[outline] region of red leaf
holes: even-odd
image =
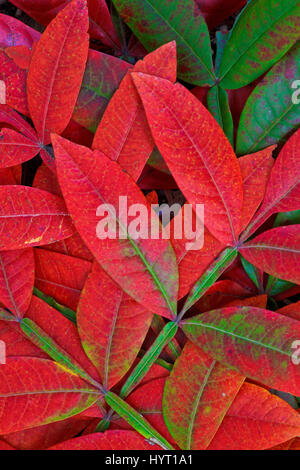
[[[26,357],[37,357],[47,359],[50,357],[43,352],[43,351],[36,346],[28,339],[24,335],[20,328],[20,324],[18,322],[6,321],[0,321],[0,340],[4,342],[6,346],[6,357],[15,357],[19,356]]]
[[[4,105],[0,104],[0,119],[1,127],[11,127],[23,134],[29,139],[35,141],[37,140],[37,136],[35,132],[31,126],[15,111],[8,106],[9,105]]]
[[[214,236],[225,244],[230,244],[234,243],[239,232],[243,195],[242,179],[238,162],[230,144],[219,126],[211,115],[195,96],[180,84],[174,84],[164,79],[134,72],[132,76],[143,101],[147,117],[156,145],[163,156],[179,187],[190,204],[205,204],[205,225]]]
[[[179,272],[179,288],[178,299],[184,297],[209,266],[210,264],[224,248],[224,245],[213,237],[205,228],[204,230],[204,243],[202,248],[195,250],[187,249],[187,243],[190,244],[192,240],[187,240],[184,235],[179,238],[172,238],[172,244],[176,254]],[[179,218],[184,224],[184,216],[181,211],[171,220],[171,233]],[[184,234],[184,227],[183,228],[182,233]]]
[[[65,419],[70,416],[77,414],[87,408],[95,402],[99,396],[99,392],[94,388],[73,374],[68,373],[60,366],[52,361],[34,358],[17,357],[8,359],[7,363],[0,366],[0,433],[5,434]]]
[[[83,346],[88,356],[100,372],[104,386],[109,389],[123,377],[131,366],[141,347],[150,326],[153,314],[145,309],[122,291],[107,275],[98,264],[94,263],[93,268],[85,284],[77,310],[77,324]]]
[[[43,450],[60,442],[67,439],[70,439],[79,434],[86,426],[90,420],[81,414],[65,420],[53,423],[47,424],[43,426],[28,429],[14,433],[8,434],[2,436],[5,440],[15,448],[19,450]],[[1,450],[1,443],[0,448]]]
[[[76,326],[66,318],[59,312],[40,299],[33,295],[30,306],[26,314],[26,318],[30,318],[32,320],[65,351],[79,364],[80,364],[82,368],[96,380],[99,380],[99,375],[94,367],[87,357],[82,347]]]
[[[127,74],[121,83],[119,88],[112,98],[97,129],[93,143],[93,148],[103,152],[109,158],[119,163],[127,172],[136,181],[140,175],[145,164],[154,148],[153,140],[149,128],[141,101],[134,85],[130,74]],[[148,55],[134,66],[133,71],[138,72],[142,72],[167,79],[172,82],[176,82],[176,71],[177,67],[176,54],[176,43],[173,41],[161,47]]]
[[[42,245],[66,238],[72,235],[74,229],[63,200],[56,196],[44,191],[29,187],[23,186],[12,186],[8,185],[0,187],[0,199],[2,203],[0,207],[0,229],[1,235],[0,246],[0,250],[12,250]]]
[[[2,128],[0,132],[0,168],[8,167],[20,164],[29,160],[30,160],[38,154],[40,150],[40,147],[37,142],[31,140],[19,133],[11,129]]]
[[[227,18],[243,7],[246,3],[246,0],[226,0],[226,3],[222,0],[194,0],[200,11],[204,17],[210,29],[214,28],[220,24]]]
[[[88,53],[88,20],[86,0],[73,0],[57,16],[46,29],[34,50],[28,74],[27,86],[28,90],[28,103],[31,116],[42,142],[47,145],[50,141],[50,132],[61,133],[68,125],[79,93]]]
[[[277,310],[277,313],[279,313],[283,315],[287,315],[288,317],[293,318],[299,321],[300,321],[300,301],[299,301],[296,303],[289,304]]]
[[[298,225],[291,225],[287,226],[274,228],[263,233],[241,246],[241,254],[252,264],[262,270],[278,278],[292,282],[296,284],[300,284],[300,274],[299,270],[300,258],[300,233]]]
[[[120,49],[120,42],[118,36],[116,32],[105,0],[88,0],[88,9],[90,21],[90,28],[89,30],[91,37],[98,39],[104,44],[113,49]]]
[[[7,48],[6,47],[5,52],[9,58],[13,59],[13,60],[17,66],[24,70],[28,70],[30,64],[32,53],[31,49],[25,46],[12,46]]]
[[[26,311],[30,303],[34,284],[34,271],[35,269],[33,251],[30,247],[23,250],[0,251],[0,299],[1,303],[20,319]]]
[[[265,389],[249,383],[245,383],[238,394],[228,411],[220,427],[208,448],[210,450],[262,450],[278,444],[298,435],[300,431],[300,415],[284,401],[278,397],[269,393]]]
[[[35,253],[36,271],[35,286],[44,293],[54,298],[58,302],[74,310],[76,310],[82,289],[89,273],[91,269],[91,262],[70,256],[42,249],[36,249]]]
[[[151,216],[150,209],[145,198],[133,181],[127,174],[122,171],[119,165],[98,152],[93,152],[86,148],[75,145],[57,136],[52,137],[55,153],[59,180],[69,209],[80,235],[103,269],[121,286],[124,291],[151,311],[169,318],[174,316],[176,307],[178,283],[178,275],[175,255],[169,241],[161,238],[159,240],[147,239],[129,240],[126,233],[124,239],[98,239],[96,230],[99,219],[96,214],[99,205],[106,204],[112,205],[117,213],[113,216],[119,227],[119,196],[127,196],[128,207],[137,203],[142,204],[147,212],[148,220]],[[80,181],[80,195],[78,191],[78,181]]]
[[[245,377],[231,370],[214,360],[199,348],[188,342],[184,348],[182,354],[177,360],[167,381],[164,393],[163,407],[165,422],[181,449],[192,449],[196,450],[205,449],[213,438],[224,416],[244,381]]]
[[[149,450],[153,451],[158,450],[162,450],[160,446],[148,443],[146,439],[135,431],[119,430],[109,430],[104,433],[96,433],[83,436],[64,442],[53,447],[48,450],[131,450]]]
[[[242,215],[241,230],[245,229],[262,201],[264,196],[267,184],[274,161],[272,157],[272,153],[275,147],[276,146],[272,146],[253,154],[242,157],[238,160],[240,167],[243,180],[244,190],[244,195]]]
[[[27,102],[26,91],[26,84],[27,72],[20,68],[14,61],[15,60],[10,59],[6,53],[0,49],[0,80],[4,81],[5,85],[5,103],[11,107],[15,109],[21,113],[27,115],[29,114]]]
[[[279,155],[272,169],[263,202],[259,210],[243,236],[244,239],[252,234],[273,214],[279,212],[291,211],[300,209],[300,189],[299,172],[294,170],[299,168],[300,162],[300,128],[290,138],[284,146]]]

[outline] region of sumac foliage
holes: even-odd
[[[300,283],[300,124],[299,63],[300,4],[298,0],[205,1],[199,0],[12,0],[0,18],[0,450],[112,450],[230,450],[299,449],[300,423]],[[33,18],[39,32],[27,24],[28,16],[8,16],[17,7]]]

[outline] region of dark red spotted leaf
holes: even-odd
[[[259,235],[242,246],[240,251],[243,257],[255,266],[264,271],[276,277],[296,284],[300,284],[300,275],[299,271],[300,255],[300,234],[299,225],[288,225],[290,226],[279,227],[269,230]]]
[[[284,391],[296,395],[299,391],[300,369],[293,361],[292,357],[294,353],[293,345],[294,341],[298,341],[300,337],[300,322],[274,312],[254,307],[226,307],[219,310],[214,310],[186,320],[182,322],[183,329],[188,338],[215,359],[246,376],[278,390]]]
[[[88,51],[88,18],[86,0],[73,0],[57,16],[46,29],[34,50],[29,70],[27,83],[28,103],[30,114],[41,140],[45,144],[50,143],[50,132],[60,133],[68,126],[79,92],[84,72]]]
[[[9,185],[0,187],[0,199],[2,203],[0,207],[0,229],[1,235],[0,246],[0,250],[12,250],[47,244],[66,238],[72,235],[74,228],[63,200],[53,194],[33,188],[24,186],[12,186]]]
[[[225,416],[214,438],[208,448],[210,450],[263,450],[283,442],[299,435],[300,429],[300,414],[280,398],[272,394],[263,388],[249,383],[244,383],[239,392]]]
[[[237,159],[230,144],[222,130],[208,111],[189,91],[180,84],[174,84],[164,79],[134,72],[132,76],[142,99],[148,120],[156,145],[163,156],[179,187],[190,204],[205,204],[205,225],[214,236],[225,244],[233,244],[239,232],[243,197],[242,177]]]
[[[151,214],[147,201],[132,179],[125,173],[117,163],[112,161],[97,151],[93,152],[86,148],[75,145],[57,136],[52,136],[60,184],[69,209],[80,235],[103,269],[132,297],[154,313],[163,315],[169,318],[175,317],[178,286],[178,273],[175,254],[169,241],[161,238],[158,240],[141,238],[134,240],[129,234],[126,227],[125,231],[121,228],[122,238],[102,239],[98,238],[96,231],[100,219],[97,210],[103,204],[110,204],[109,213],[116,225],[117,229],[125,225],[120,225],[120,219],[119,196],[127,196],[128,207],[138,203],[144,205],[148,222]],[[80,179],[80,193],[78,189],[78,183]]]
[[[298,302],[290,304],[287,305],[277,310],[277,312],[283,315],[287,315],[288,317],[293,318],[299,321],[300,321],[300,301],[298,301]]]
[[[21,250],[1,251],[0,254],[0,302],[15,315],[19,318],[23,316],[29,306],[31,300],[34,283],[35,266],[33,252],[31,248]]]
[[[93,143],[93,148],[102,152],[109,158],[118,162],[125,171],[136,181],[140,175],[144,167],[154,148],[154,144],[140,98],[132,81],[131,75],[128,73],[121,83],[119,88],[114,95],[111,100],[97,129]],[[142,72],[167,79],[172,82],[176,82],[176,71],[177,67],[176,54],[176,43],[174,41],[161,47],[148,55],[134,66],[133,71],[138,72]]]
[[[109,278],[100,266],[95,262],[92,270],[85,284],[77,310],[77,322],[79,334],[86,353],[97,368],[102,378],[103,385],[108,388],[114,386],[126,373],[131,366],[141,347],[150,326],[153,314],[123,292],[113,280]]]
[[[164,418],[169,430],[181,449],[194,450],[205,449],[213,438],[222,420],[244,381],[245,377],[229,369],[213,359],[189,341],[184,348],[182,354],[177,360],[167,381],[164,392],[163,405]]]
[[[8,358],[7,363],[0,366],[0,434],[13,432],[62,420],[79,413],[93,404],[100,395],[99,391],[73,374],[69,373],[56,363],[45,359],[17,357],[18,358]]]

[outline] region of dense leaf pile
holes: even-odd
[[[6,362],[0,365],[0,449],[285,449],[300,449],[300,302],[296,302],[300,289],[300,164],[299,95],[295,81],[299,78],[300,1],[296,0],[209,1],[203,0],[59,0],[12,0],[13,4],[46,28],[42,34],[10,16],[0,15],[0,79],[5,85],[5,104],[0,104],[0,346],[6,348]],[[120,215],[119,198],[126,196],[129,204],[142,204],[153,218],[152,203],[179,200],[188,202],[196,212],[197,204],[204,204],[205,218],[204,247],[189,251],[186,238],[164,237],[134,239]],[[123,234],[122,238],[99,239],[96,229],[100,219],[97,209],[102,203],[114,208],[110,215]],[[160,226],[161,235],[171,227]],[[231,31],[226,27],[235,18]]]

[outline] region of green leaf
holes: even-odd
[[[282,57],[290,48],[295,43],[299,36],[299,30],[300,6],[298,0],[286,0],[283,2],[279,0],[251,0],[247,5],[237,19],[229,36],[223,55],[219,73],[220,82],[223,88],[234,89],[242,87],[250,83],[264,73]]]
[[[291,51],[278,63],[272,68],[264,78],[256,87],[248,99],[242,113],[240,120],[237,137],[237,154],[242,155],[252,153],[274,144],[276,144],[291,131],[299,126],[299,105],[292,99],[295,92],[293,85],[294,81],[300,76],[300,44],[291,49]]]
[[[279,279],[271,275],[270,275],[267,282],[266,291],[267,292],[269,296],[275,296],[283,292],[284,292],[294,286],[296,285],[286,280]]]
[[[157,359],[165,346],[173,339],[176,334],[178,327],[177,323],[169,322],[165,326],[150,348],[148,350],[135,368],[123,386],[121,390],[120,396],[126,398],[143,378]]]
[[[21,329],[30,340],[30,341],[41,349],[48,354],[51,358],[62,366],[68,371],[82,378],[88,382],[98,387],[99,385],[96,381],[85,372],[73,359],[69,354],[65,351],[50,337],[37,325],[32,320],[28,318],[24,318],[20,325]]]
[[[168,442],[165,438],[160,435],[147,421],[143,416],[136,411],[119,397],[115,394],[109,391],[105,396],[105,400],[110,407],[117,412],[117,414],[125,420],[137,431],[147,439],[149,439],[151,443],[160,445],[163,449],[167,449],[174,450],[172,446]]]
[[[221,30],[216,32],[216,50],[215,65],[215,69],[216,75],[218,75],[221,64],[222,58],[227,41],[229,36],[229,32]]]
[[[207,94],[207,101],[208,109],[223,130],[231,144],[233,147],[233,121],[229,105],[228,96],[226,91],[218,85],[210,88]]]
[[[176,39],[178,54],[178,74],[180,78],[190,83],[197,85],[213,85],[215,81],[215,76],[213,70],[211,49],[208,28],[202,16],[194,16],[194,2],[191,0],[175,0],[171,1],[153,0],[112,0],[115,6],[124,20],[148,51],[152,51],[162,45]]]
[[[240,255],[240,258],[244,269],[248,276],[258,289],[260,289],[261,286],[260,281],[260,275],[258,268],[257,268]]]
[[[300,368],[293,360],[293,347],[294,341],[298,341],[300,337],[300,322],[283,315],[263,309],[254,307],[227,307],[202,314],[186,320],[180,323],[184,332],[191,341],[220,362],[235,370],[241,374],[258,381],[273,388],[293,394],[299,393]]]
[[[205,293],[232,263],[235,259],[237,255],[237,248],[226,248],[219,256],[210,266],[206,271],[195,284],[190,292],[182,310],[179,315],[181,319],[185,312],[193,306]]]
[[[300,224],[300,210],[294,210],[296,211],[283,212],[279,213],[276,217],[273,226],[276,227],[289,225],[293,225]]]

